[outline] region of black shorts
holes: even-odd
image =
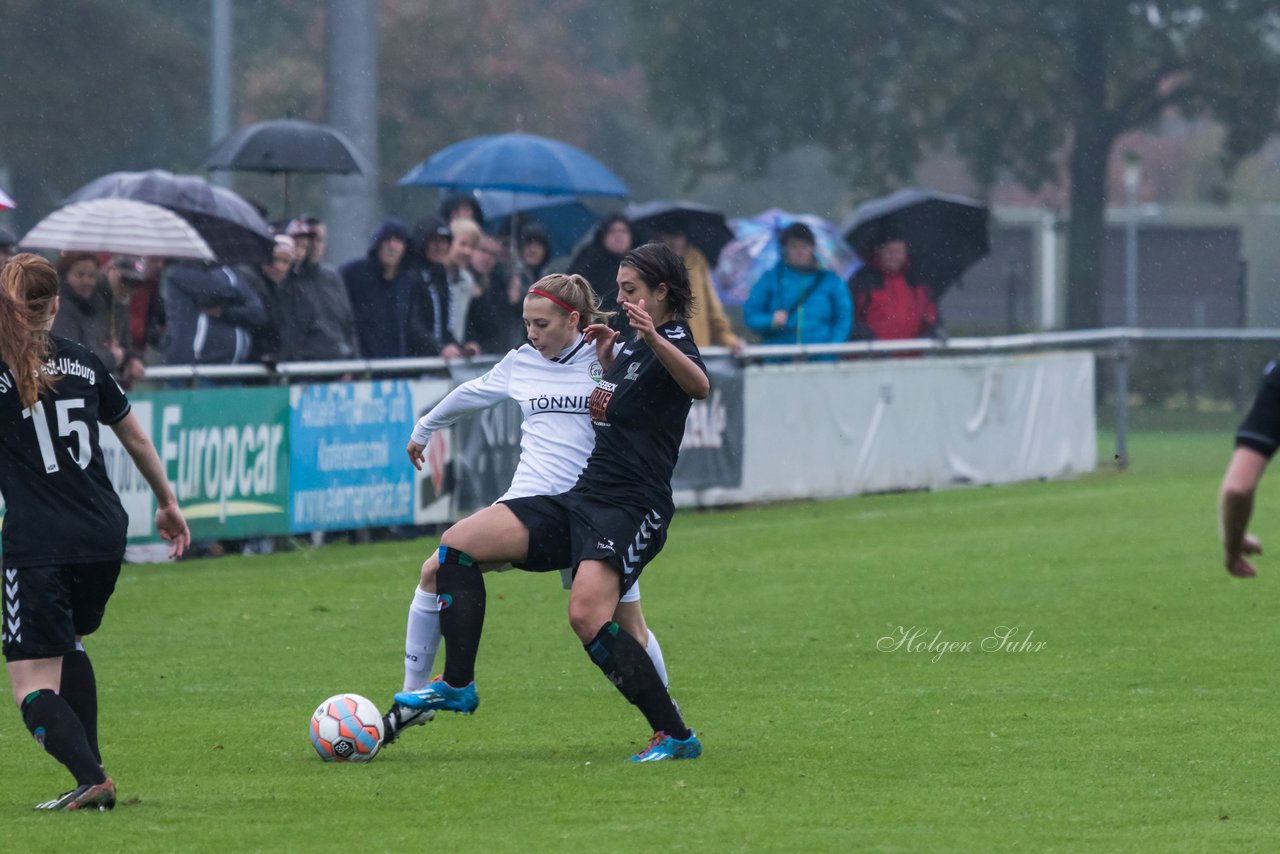
[[[620,593],[626,593],[635,583],[644,567],[661,551],[666,539],[668,520],[658,511],[606,502],[572,492],[557,495],[516,498],[502,501],[529,530],[529,549],[525,561],[516,564],[518,568],[538,572],[549,571],[569,567],[575,571],[583,560],[601,560],[615,567],[622,575]]]
[[[101,626],[106,605],[114,590],[121,568],[120,560],[99,563],[3,569],[3,655],[7,661],[61,657],[75,650],[75,636],[89,635]]]

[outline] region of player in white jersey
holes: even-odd
[[[537,281],[525,299],[523,312],[529,343],[509,352],[491,371],[454,389],[415,425],[406,453],[419,470],[431,435],[469,414],[486,409],[509,399],[518,402],[523,414],[520,458],[509,490],[498,500],[566,492],[575,485],[596,440],[588,409],[589,400],[602,374],[594,346],[586,342],[582,330],[608,317],[600,309],[598,297],[584,277],[555,274]],[[431,671],[441,639],[439,599],[436,592],[437,555],[434,551],[422,566],[421,577],[409,610],[406,634],[403,692],[416,691],[431,681]],[[642,643],[665,685],[667,676],[660,646],[643,619],[638,586],[634,586],[620,599],[613,618]],[[390,743],[407,726],[427,723],[435,712],[414,710],[395,703],[384,717],[385,743]],[[570,587],[571,572],[564,570],[566,588]]]

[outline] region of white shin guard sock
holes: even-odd
[[[440,617],[440,607],[437,594],[416,589],[408,614],[406,636],[404,666],[405,671],[403,691],[414,691],[422,688],[430,682],[433,666],[441,640]]]
[[[648,642],[645,647],[645,651],[652,660],[664,686],[669,688],[669,682],[662,651],[655,634],[649,629],[649,637]]]

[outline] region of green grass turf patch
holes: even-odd
[[[675,693],[707,748],[700,761],[636,767],[622,761],[648,736],[642,718],[603,680],[569,630],[557,575],[489,575],[489,618],[479,663],[481,708],[473,718],[447,715],[409,733],[369,765],[323,765],[307,743],[308,716],[326,695],[352,690],[385,705],[400,683],[404,614],[429,540],[126,569],[103,630],[89,644],[100,680],[105,757],[126,803],[111,815],[36,815],[28,807],[67,788],[66,774],[34,745],[12,709],[0,726],[0,805],[4,850],[240,851],[559,850],[1276,850],[1280,843],[1280,804],[1275,767],[1278,693],[1272,654],[1280,605],[1280,565],[1264,556],[1258,580],[1234,581],[1221,569],[1213,516],[1217,484],[1230,451],[1229,434],[1145,433],[1131,437],[1132,467],[1073,480],[679,515],[664,555],[644,575],[645,610],[664,647]],[[1278,544],[1276,483],[1260,504],[1255,531]],[[981,648],[1002,625],[1015,629],[1016,650]],[[916,630],[916,647],[883,649]]]

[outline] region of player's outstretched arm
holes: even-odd
[[[405,450],[415,469],[421,470],[425,457],[425,450],[432,437],[440,430],[453,424],[462,417],[490,408],[509,399],[509,391],[512,368],[518,356],[518,350],[512,350],[488,372],[482,376],[466,382],[453,389],[426,414],[416,422]]]
[[[662,336],[657,334],[652,318],[645,309],[645,302],[642,298],[636,304],[626,303],[621,306],[626,310],[631,326],[642,336],[657,358],[684,392],[694,399],[699,400],[705,399],[710,393],[710,382],[705,372],[692,360]]]
[[[1265,456],[1248,447],[1237,447],[1224,477],[1219,497],[1219,529],[1224,551],[1224,566],[1231,575],[1238,577],[1254,577],[1257,570],[1245,556],[1262,553],[1260,542],[1246,531],[1253,511],[1256,490],[1269,461]]]
[[[190,532],[165,473],[164,468],[152,443],[131,411],[126,417],[111,426],[120,441],[151,488],[157,500],[156,529],[171,546],[169,555],[172,559],[181,556],[190,542]]]

